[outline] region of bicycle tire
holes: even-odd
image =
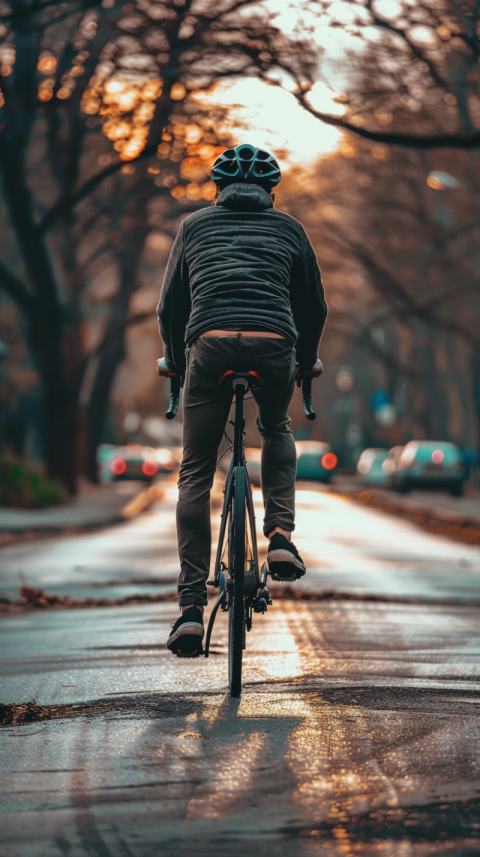
[[[246,469],[245,474],[246,502],[246,522],[247,544],[248,542],[248,535],[250,536],[251,546],[251,557],[247,553],[245,565],[245,593],[247,600],[250,595],[255,597],[259,588],[260,577],[259,570],[257,541],[256,538],[256,524],[252,493],[248,472]],[[248,560],[253,559],[253,566]]]
[[[231,520],[229,553],[230,571],[233,583],[230,600],[229,609],[229,683],[231,697],[239,697],[241,693],[242,667],[242,661],[245,632],[245,542],[246,508],[245,471],[242,466],[236,466],[234,473],[234,482],[231,512],[232,516]]]

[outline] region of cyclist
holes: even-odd
[[[245,143],[220,154],[210,174],[218,189],[214,205],[191,214],[182,223],[170,253],[157,312],[167,369],[184,376],[183,416],[184,449],[178,484],[177,531],[181,570],[178,587],[181,615],[174,625],[167,644],[172,653],[194,656],[202,653],[203,619],[211,552],[210,497],[218,450],[228,417],[231,401],[220,388],[219,381],[226,369],[257,370],[264,385],[253,393],[258,409],[257,426],[262,438],[261,480],[265,512],[264,532],[269,540],[267,560],[270,571],[283,581],[304,576],[306,568],[293,542],[296,453],[288,411],[298,373],[310,372],[316,364],[318,347],[327,312],[319,268],[313,249],[301,223],[275,208],[272,191],[282,177],[274,156]]]

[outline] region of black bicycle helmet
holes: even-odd
[[[249,144],[241,144],[234,148],[225,150],[216,160],[212,169],[211,178],[221,189],[232,183],[252,183],[260,185],[269,192],[278,184],[281,178],[281,173],[277,162],[272,155]]]

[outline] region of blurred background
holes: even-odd
[[[391,480],[404,445],[416,442],[401,465],[406,473],[421,448],[432,475],[448,462],[453,443],[452,466],[476,482],[480,383],[480,2],[396,2],[200,0],[139,0],[2,1],[0,5],[0,449],[0,505],[32,506],[58,502],[77,492],[79,485],[141,473],[147,478],[177,465],[182,423],[164,420],[168,391],[155,374],[155,359],[162,354],[155,312],[169,250],[183,217],[213,201],[216,189],[208,177],[215,157],[226,147],[244,140],[274,152],[284,175],[276,194],[276,206],[304,223],[319,259],[330,313],[320,350],[326,373],[313,389],[318,421],[306,423],[297,391],[292,407],[292,427],[298,443],[322,442],[321,455],[334,453],[326,470],[353,474],[364,449],[386,450],[377,462],[382,479]],[[143,446],[132,464],[117,450]],[[250,413],[247,444],[259,446]],[[359,472],[366,478],[375,456],[365,456]],[[408,490],[398,473],[393,487]]]

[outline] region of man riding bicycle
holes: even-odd
[[[282,176],[273,155],[246,144],[227,150],[214,162],[211,177],[218,189],[215,204],[185,217],[172,247],[157,310],[167,369],[184,377],[183,418],[184,449],[178,484],[177,531],[181,570],[178,587],[181,615],[174,625],[167,644],[171,652],[194,656],[202,653],[203,610],[207,602],[206,582],[209,574],[211,547],[210,498],[218,452],[232,401],[218,385],[227,369],[257,371],[264,384],[253,393],[258,408],[257,427],[262,437],[261,481],[265,512],[263,530],[269,541],[267,560],[270,572],[278,579],[293,581],[305,574],[305,566],[291,538],[295,514],[296,453],[288,411],[298,374],[314,372],[318,348],[327,313],[319,268],[313,249],[301,223],[275,208],[271,192]]]

